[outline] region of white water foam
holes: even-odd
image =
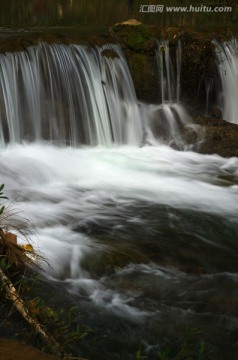
[[[228,174],[238,179],[238,158],[225,159],[215,155],[206,156],[190,152],[178,152],[166,146],[138,148],[134,147],[106,148],[61,148],[44,144],[12,145],[0,153],[1,180],[6,186],[6,195],[17,202],[17,207],[23,210],[32,219],[38,235],[34,238],[36,248],[49,262],[52,267],[44,266],[50,279],[63,282],[69,286],[72,291],[87,297],[97,306],[135,321],[142,321],[149,313],[135,308],[132,301],[138,294],[129,295],[130,302],[123,294],[105,287],[103,279],[92,277],[89,269],[85,270],[81,263],[87,255],[99,256],[108,251],[108,245],[97,241],[93,235],[74,231],[75,224],[91,221],[96,224],[105,221],[112,226],[114,217],[123,216],[120,212],[143,201],[149,206],[153,204],[167,205],[181,209],[200,211],[205,214],[218,214],[228,219],[238,220],[238,187],[234,185],[224,187],[222,181],[219,185],[219,177]],[[139,207],[128,220],[133,227],[142,220]]]
[[[6,191],[10,198],[16,200],[22,209],[31,216],[38,229],[70,223],[79,218],[83,219],[101,214],[110,217],[110,213],[103,213],[104,205],[108,200],[130,204],[136,201],[145,201],[152,203],[164,204],[181,208],[189,208],[207,213],[222,214],[236,217],[238,212],[238,194],[236,185],[225,187],[213,182],[218,178],[227,174],[237,178],[238,174],[237,166],[238,162],[237,158],[225,159],[216,155],[206,156],[190,152],[178,152],[166,146],[137,148],[125,147],[108,149],[102,148],[89,148],[75,149],[33,144],[35,145],[18,145],[8,148],[1,152],[0,162],[1,172],[1,179],[6,185]],[[65,236],[59,234],[60,239]]]

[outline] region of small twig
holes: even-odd
[[[27,307],[24,302],[18,294],[17,290],[15,288],[11,282],[2,270],[0,268],[0,279],[2,283],[6,293],[6,298],[10,300],[18,311],[27,322],[34,328],[36,332],[40,334],[49,345],[53,347],[58,355],[63,359],[68,359],[68,357],[62,349],[58,342],[50,335],[47,332],[41,324],[36,320],[32,317]]]

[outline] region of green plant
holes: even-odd
[[[3,183],[0,187],[0,199],[9,199],[3,195],[4,184]],[[4,212],[5,206],[1,206],[0,209],[0,215]]]
[[[188,327],[185,331],[183,336],[178,338],[168,338],[165,342],[161,347],[157,353],[158,360],[202,360],[208,357],[209,353],[206,348],[207,348],[205,341],[199,339],[202,333],[196,328],[190,328]]]
[[[160,351],[160,349],[157,353],[158,357],[159,360],[169,360],[170,358],[170,351],[169,347],[164,348],[166,349]]]
[[[36,319],[40,320],[48,331],[60,345],[64,353],[68,355],[70,358],[74,356],[77,351],[74,349],[78,347],[78,342],[82,340],[86,336],[90,330],[86,329],[82,323],[80,316],[77,314],[78,308],[74,306],[70,306],[64,309],[55,307],[48,306],[44,299],[37,297],[31,300],[28,296],[27,302],[28,300],[27,307],[31,309],[31,312]],[[54,352],[52,347],[50,343],[42,343],[42,339],[39,339],[39,347],[43,350],[49,352]],[[34,333],[32,335],[34,338]]]
[[[205,342],[203,341],[201,341],[199,349],[199,355],[198,360],[200,360],[204,359],[206,351],[206,349]]]
[[[142,356],[142,351],[140,348],[136,353],[136,360],[146,360],[149,358],[147,356],[143,355]]]

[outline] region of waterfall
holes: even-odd
[[[180,75],[181,71],[182,51],[181,41],[179,39],[178,42],[176,52],[176,71],[175,73],[170,54],[170,50],[169,41],[165,40],[158,42],[157,50],[156,53],[158,69],[160,76],[161,101],[163,103],[167,102],[171,103],[175,101],[179,103],[180,93]]]
[[[178,45],[176,53],[176,57],[177,75],[177,83],[176,90],[177,100],[179,103],[180,97],[180,76],[181,72],[182,54],[182,47],[181,42],[182,41],[178,40]]]
[[[214,82],[212,77],[211,76],[208,80],[207,77],[204,81],[206,94],[206,100],[205,115],[208,115],[209,111],[210,102],[210,98],[212,93],[213,86],[213,82]]]
[[[99,145],[126,144],[139,145],[142,138],[142,128],[140,114],[133,84],[127,64],[119,46],[109,45],[94,48],[78,45],[41,44],[33,46],[21,52],[0,54],[0,137],[1,145],[5,142],[18,143],[23,139],[30,140],[49,140],[54,143],[75,145],[80,144]]]
[[[180,149],[184,149],[183,129],[189,122],[189,117],[184,108],[180,103],[180,76],[182,52],[181,41],[177,44],[175,70],[171,61],[169,42],[163,41],[158,44],[158,49],[156,54],[161,81],[162,104],[154,106],[142,104],[138,104],[133,83],[127,63],[119,45],[105,45],[101,47],[93,47],[78,45],[49,44],[41,43],[37,46],[32,46],[21,52],[0,54],[0,143],[2,147],[7,143],[15,144],[24,141],[49,141],[54,144],[76,146],[85,144],[92,146],[101,145],[108,146],[125,144],[129,145],[140,146],[143,141],[152,145],[163,142],[172,145]]]
[[[173,71],[172,65],[170,57],[170,53],[169,42],[167,41],[161,41],[163,42],[158,42],[158,48],[156,53],[157,57],[157,62],[160,75],[161,93],[161,102],[163,103],[166,101],[172,102],[172,89],[171,78]]]
[[[236,39],[232,39],[231,41],[221,44],[216,41],[213,42],[215,46],[217,65],[222,87],[221,99],[219,99],[219,104],[221,104],[221,109],[223,114],[223,118],[227,121],[234,123],[238,123],[238,43]]]
[[[188,348],[190,358],[196,359],[202,343],[204,353],[214,359],[234,359],[237,354],[237,336],[238,230],[238,157],[226,158],[216,155],[205,155],[190,151],[175,151],[172,147],[184,149],[183,135],[190,123],[188,114],[180,102],[180,75],[182,52],[181,44],[172,52],[167,42],[156,53],[161,81],[162,102],[155,104],[138,103],[130,74],[120,47],[113,45],[93,48],[78,45],[40,44],[17,53],[0,54],[0,143],[3,148],[0,152],[0,167],[1,183],[5,184],[4,193],[10,200],[1,199],[1,203],[11,209],[2,217],[1,226],[4,230],[16,232],[19,228],[18,243],[26,243],[21,230],[29,232],[35,251],[47,260],[42,263],[45,279],[34,292],[56,309],[76,308],[76,313],[72,329],[93,329],[87,338],[72,344],[73,357],[96,359],[134,360],[139,350],[141,358],[157,359],[159,353],[179,355]],[[184,349],[184,337],[188,332],[188,323],[191,329],[198,329],[197,333]],[[61,144],[74,145],[87,144],[92,146],[57,146]],[[143,141],[147,144],[160,146],[138,146]],[[211,84],[207,83],[208,102]],[[22,223],[23,218],[31,220]],[[171,53],[175,56],[171,62]]]
[[[179,40],[177,45],[175,67],[173,64],[170,53],[170,45],[168,40],[158,41],[158,44],[156,54],[157,63],[160,81],[161,104],[157,105],[150,105],[149,110],[147,108],[147,113],[145,117],[147,120],[147,125],[146,129],[147,135],[147,142],[151,144],[155,144],[162,141],[178,149],[184,149],[189,148],[186,143],[184,136],[185,128],[190,126],[190,118],[185,108],[180,102],[180,80],[182,56],[182,50],[181,41]]]

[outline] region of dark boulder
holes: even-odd
[[[200,115],[195,118],[194,122],[201,126],[201,140],[197,146],[196,151],[202,154],[217,154],[224,157],[229,157],[238,156],[238,125],[236,124],[230,123],[224,120],[210,117],[202,115]]]

